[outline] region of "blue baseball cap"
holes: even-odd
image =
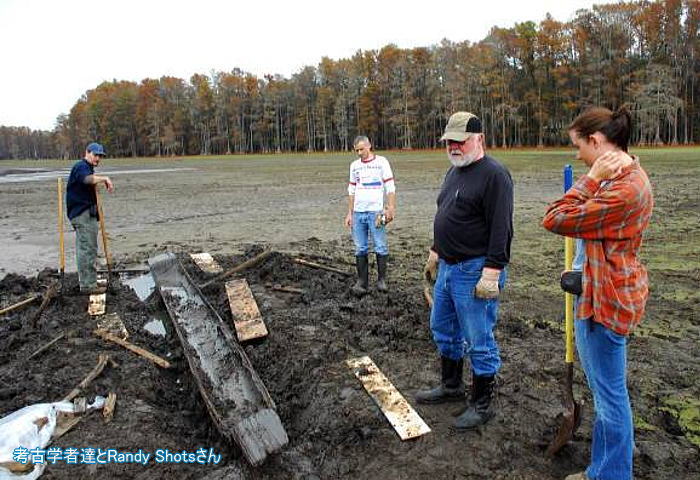
[[[98,143],[94,142],[88,145],[86,149],[89,153],[93,153],[95,155],[100,155],[102,156],[107,155],[106,154],[102,145]]]

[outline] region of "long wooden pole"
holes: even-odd
[[[236,273],[240,272],[257,265],[265,260],[272,254],[272,250],[267,250],[254,257],[218,275],[212,279],[206,282],[199,286],[199,288],[203,289],[207,287],[213,283],[218,282]]]
[[[0,310],[0,315],[7,313],[27,305],[43,297],[42,295],[36,294],[26,299]]]
[[[101,200],[98,190],[97,186],[95,186],[95,190],[96,200],[98,211],[99,220],[101,232],[102,243],[106,261],[108,274],[108,284],[111,278],[112,266],[111,257],[109,253],[108,242]]]
[[[63,206],[63,196],[62,179],[60,176],[57,180],[58,202],[58,213],[57,211],[58,219],[59,241],[59,269],[61,281],[63,281],[65,270],[65,256],[64,233],[64,224],[63,217],[64,219]]]

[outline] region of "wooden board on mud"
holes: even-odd
[[[429,427],[368,356],[346,360],[347,365],[351,368],[366,390],[377,404],[396,431],[402,440],[416,438],[432,431]]]
[[[165,253],[148,259],[151,272],[168,311],[203,400],[215,425],[224,437],[238,444],[247,460],[253,465],[259,465],[270,455],[282,449],[288,442],[288,436],[275,409],[275,404],[242,347],[238,343],[232,330],[216,312],[189,276],[173,253]]]
[[[268,331],[248,283],[244,278],[228,281],[225,285],[233,320],[239,342],[243,342],[258,338],[264,337],[268,335]]]
[[[93,294],[89,296],[88,314],[92,316],[103,315],[106,310],[106,294],[102,293],[103,294]]]
[[[217,274],[215,273],[220,273],[224,270],[208,252],[201,252],[203,253],[190,254],[190,256],[195,263],[203,272]]]

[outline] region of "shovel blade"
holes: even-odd
[[[556,435],[546,450],[547,456],[553,456],[572,439],[581,422],[580,405],[574,401],[572,384],[573,382],[573,364],[569,363],[567,369],[565,380],[562,391],[563,392],[562,401],[563,411],[561,417],[561,423]]]

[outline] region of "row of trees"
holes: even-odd
[[[695,143],[700,136],[700,3],[696,0],[662,0],[601,5],[578,11],[570,22],[560,22],[548,16],[538,24],[528,21],[509,28],[495,28],[479,43],[444,41],[427,48],[401,49],[389,44],[379,50],[359,51],[351,58],[335,60],[324,57],[316,67],[308,66],[290,77],[266,75],[262,78],[238,69],[206,75],[196,74],[187,81],[172,76],[135,82],[121,81],[105,82],[79,99],[69,113],[59,117],[54,132],[32,132],[25,129],[0,129],[0,158],[79,157],[86,143],[94,139],[103,142],[111,156],[131,156],[349,150],[356,134],[368,134],[377,148],[434,148],[450,113],[463,108],[480,114],[490,143],[498,147],[562,145],[566,142],[564,127],[587,105],[605,105],[612,109],[627,103],[635,118],[634,144]]]

